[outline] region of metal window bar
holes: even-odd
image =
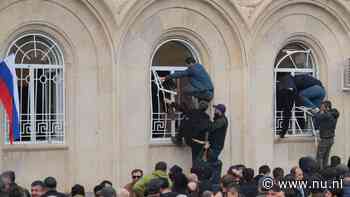
[[[182,113],[176,111],[173,118],[169,117],[168,114],[169,110],[167,108],[167,103],[175,102],[175,96],[179,94],[175,91],[166,89],[162,84],[162,81],[157,72],[165,71],[171,74],[177,71],[181,71],[187,69],[187,67],[159,66],[152,66],[151,70],[151,74],[153,78],[150,83],[155,83],[157,90],[156,94],[156,98],[152,98],[152,104],[154,99],[156,99],[158,111],[152,107],[151,123],[152,127],[151,140],[169,140],[171,136],[175,135],[176,130],[180,125],[182,118]],[[164,111],[161,110],[161,102],[164,106]],[[170,99],[166,98],[166,94],[170,94]]]
[[[64,144],[64,122],[65,118],[64,109],[64,64],[62,52],[56,43],[51,39],[45,35],[41,34],[27,34],[14,41],[8,51],[8,54],[15,53],[16,60],[15,65],[19,87],[20,113],[20,123],[21,133],[20,140],[13,143],[17,144]],[[5,134],[5,143],[9,144],[9,135],[8,120],[3,109],[1,110],[2,118],[3,130]]]
[[[274,112],[275,110],[274,117],[274,132],[277,136],[277,132],[281,130],[282,126],[281,126],[283,119],[283,111],[277,111],[276,89],[278,81],[277,80],[277,74],[283,72],[287,72],[293,75],[297,73],[309,74],[316,75],[315,65],[311,65],[311,69],[309,62],[313,63],[311,56],[311,48],[306,50],[282,50],[286,54],[278,61],[274,70],[274,83],[273,87],[274,91]],[[299,107],[293,105],[292,112],[292,116],[290,120],[289,127],[287,135],[298,136],[317,136],[313,122],[308,114]],[[293,59],[293,55],[300,53],[305,54],[306,60],[304,64],[304,68],[298,68],[297,65]],[[287,57],[291,60],[293,68],[278,68],[281,64]],[[300,125],[300,121],[304,121],[305,129]],[[317,140],[315,137],[315,141],[317,144]]]

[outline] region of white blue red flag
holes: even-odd
[[[9,138],[11,145],[15,141],[20,139],[20,135],[19,112],[19,103],[18,90],[16,73],[14,65],[14,55],[10,55],[2,61],[0,63],[0,100],[2,104],[6,114],[8,121],[9,134]]]

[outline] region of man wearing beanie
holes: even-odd
[[[214,118],[210,125],[209,134],[208,138],[210,150],[208,155],[208,159],[211,164],[213,171],[211,181],[213,185],[213,187],[217,187],[219,186],[221,173],[222,163],[218,158],[220,154],[224,147],[225,139],[228,126],[228,120],[226,116],[225,115],[226,109],[225,105],[221,104],[217,104],[219,105],[214,105]],[[208,148],[208,146],[205,147]]]

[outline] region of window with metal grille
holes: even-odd
[[[282,129],[282,123],[285,115],[279,104],[284,101],[278,98],[278,92],[276,88],[278,84],[278,75],[284,73],[288,73],[293,76],[303,74],[308,74],[317,77],[317,72],[314,58],[312,54],[312,50],[304,45],[300,43],[292,43],[287,45],[281,50],[279,52],[276,59],[274,69],[274,131],[277,136]],[[298,136],[312,136],[314,132],[314,127],[310,115],[308,115],[306,111],[301,109],[299,103],[293,102],[287,135]]]
[[[54,144],[64,144],[64,138],[64,63],[62,51],[55,41],[48,36],[43,34],[31,34],[22,35],[12,43],[8,51],[8,55],[15,54],[15,64],[18,86],[19,99],[20,127],[21,132],[20,139],[15,141],[15,144],[35,144],[39,143]],[[9,143],[9,137],[7,132],[5,132],[5,143]],[[5,117],[3,127],[8,131],[8,125]]]
[[[188,57],[195,57],[195,51],[188,42],[181,40],[173,39],[160,44],[153,57],[151,69],[151,101],[152,99],[151,108],[151,139],[153,142],[158,141],[168,141],[170,137],[175,135],[176,130],[179,128],[182,118],[182,112],[172,111],[170,104],[174,102],[179,104],[183,102],[187,102],[192,98],[185,98],[186,96],[182,94],[182,91],[187,82],[187,79],[176,79],[175,84],[176,88],[174,89],[167,87],[163,84],[163,79],[164,77],[177,71],[181,71],[187,69],[185,65],[185,59]]]

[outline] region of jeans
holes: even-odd
[[[221,172],[222,168],[222,163],[218,158],[221,152],[221,150],[219,149],[214,149],[216,148],[212,149],[211,149],[208,156],[208,161],[210,162],[212,170],[212,175],[210,180],[213,186],[216,187],[220,185]]]
[[[184,94],[186,95],[193,96],[199,99],[200,100],[205,100],[209,102],[213,99],[213,90],[200,90],[197,88],[196,88],[189,84],[184,89]]]
[[[299,95],[303,100],[303,104],[305,107],[314,108],[318,107],[319,108],[324,98],[326,93],[324,88],[318,85],[315,85],[300,91]]]

